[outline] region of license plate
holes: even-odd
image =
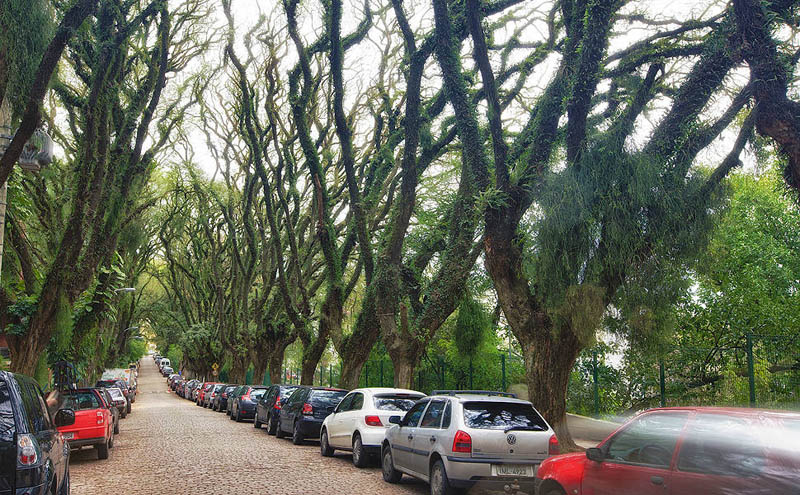
[[[63,433],[63,438],[66,440],[70,440],[74,438],[74,433]]]
[[[492,465],[493,475],[496,476],[509,476],[532,477],[534,474],[532,465],[507,464]]]

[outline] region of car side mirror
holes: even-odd
[[[588,459],[599,463],[604,461],[605,457],[603,451],[599,448],[588,448],[586,451],[586,456]]]
[[[71,409],[60,409],[56,414],[54,420],[56,427],[64,427],[73,425],[75,422],[75,412]]]
[[[387,421],[391,424],[401,425],[402,421],[402,417],[398,415],[393,415],[395,416],[390,416],[389,420]]]

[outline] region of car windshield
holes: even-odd
[[[8,387],[5,382],[0,381],[0,441],[4,441],[7,442],[12,441],[15,428],[14,416]]]
[[[63,407],[67,409],[72,409],[76,411],[96,409],[101,408],[99,400],[96,395],[96,394],[90,391],[79,391],[77,392],[73,392],[66,396],[65,403]]]
[[[406,412],[411,409],[417,400],[421,399],[423,395],[413,396],[405,394],[383,394],[381,395],[376,395],[373,400],[376,409],[390,411]]]
[[[318,407],[335,407],[347,393],[347,391],[325,390],[314,390],[312,393],[312,405]]]
[[[467,426],[471,428],[482,429],[493,429],[504,430],[510,428],[538,431],[547,431],[547,425],[540,415],[529,404],[519,403],[486,401],[486,402],[473,401],[464,403],[464,419]]]
[[[112,398],[116,400],[123,400],[124,396],[121,391],[117,388],[111,388],[107,389]]]

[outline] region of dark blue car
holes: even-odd
[[[33,379],[23,375],[0,371],[0,495],[69,494],[69,448],[55,427],[75,424],[75,413],[70,409],[61,409],[52,418],[40,387]]]
[[[279,439],[291,434],[293,443],[297,445],[302,444],[306,438],[319,438],[322,424],[325,418],[329,415],[348,392],[347,390],[322,387],[301,386],[293,392],[287,401],[281,408],[276,435]]]
[[[256,411],[256,405],[266,391],[268,387],[264,386],[245,386],[240,389],[233,399],[233,403],[231,407],[231,418],[239,422],[245,420],[254,418]],[[229,395],[229,401],[231,400]]]

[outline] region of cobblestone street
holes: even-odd
[[[383,481],[379,467],[360,469],[354,467],[350,456],[342,453],[332,458],[321,458],[318,445],[312,442],[299,447],[267,435],[266,430],[256,431],[251,423],[237,423],[229,420],[226,415],[202,408],[170,392],[150,356],[143,359],[139,378],[139,392],[131,414],[122,421],[109,460],[99,461],[94,449],[72,451],[71,468],[72,493],[76,495],[105,493],[128,494],[283,494],[420,494],[429,492],[427,485],[407,477],[398,485],[389,485]]]

